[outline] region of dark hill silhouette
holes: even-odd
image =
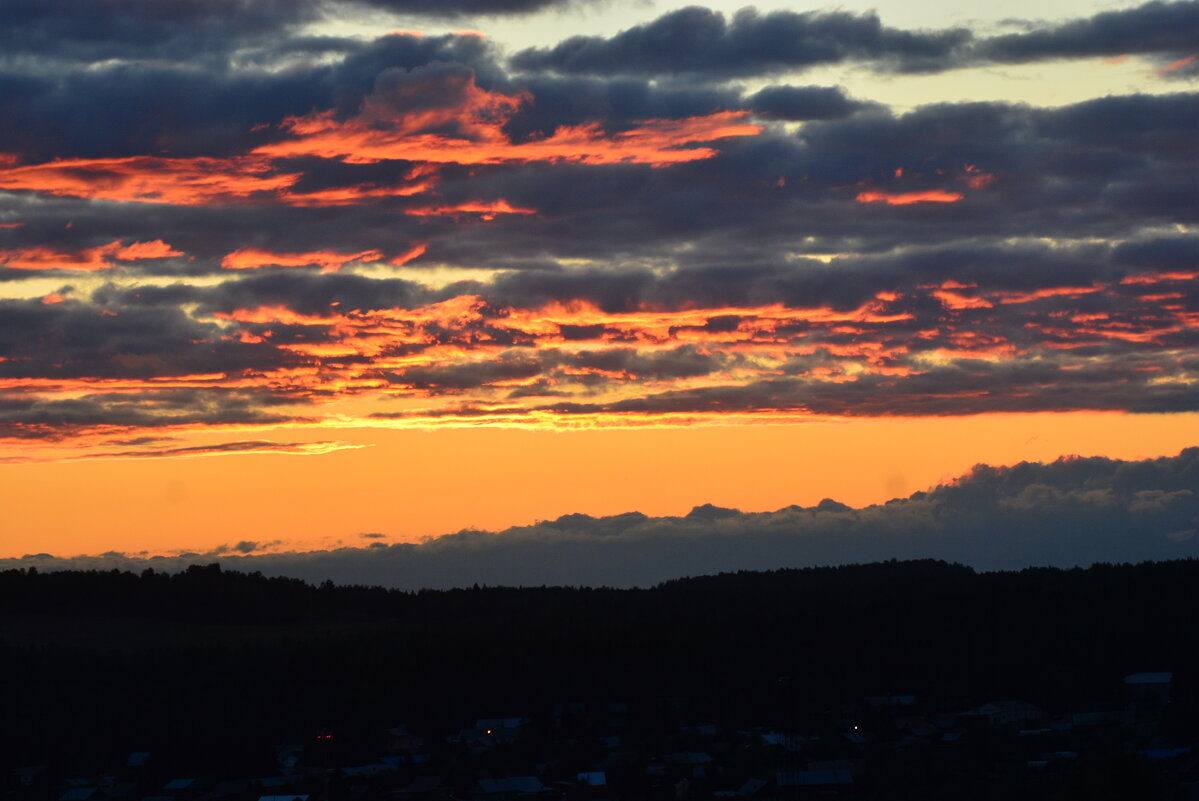
[[[815,721],[849,699],[898,692],[961,708],[999,698],[1022,698],[1054,711],[1117,696],[1123,675],[1142,670],[1173,670],[1186,698],[1198,669],[1194,588],[1199,582],[1199,560],[986,573],[934,560],[714,575],[671,581],[647,590],[548,587],[406,592],[369,587],[322,585],[196,566],[178,574],[8,571],[0,574],[0,673],[10,721],[0,736],[0,760],[8,767],[46,761],[99,766],[126,750],[153,750],[184,765],[206,758],[252,770],[274,744],[299,740],[322,725],[366,733],[401,720],[450,731],[486,714],[548,715],[554,703],[580,700],[629,702],[632,716],[661,716],[665,707],[736,725],[780,722],[778,677],[791,676],[799,712]]]

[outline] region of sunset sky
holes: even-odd
[[[881,503],[956,478],[977,463],[1008,465],[1076,454],[1145,460],[1199,443],[1199,1],[964,4],[898,3],[684,5],[652,0],[0,0],[0,554],[169,554],[245,543],[244,554],[412,541],[469,528],[498,529],[572,513],[678,515],[706,502],[757,513],[832,498],[855,507]]]

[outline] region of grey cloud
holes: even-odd
[[[610,38],[577,36],[549,48],[531,48],[516,54],[511,61],[516,70],[545,70],[568,74],[698,74],[721,78],[773,73],[850,60],[883,60],[912,68],[926,61],[944,59],[972,37],[965,29],[911,32],[887,27],[873,14],[777,11],[763,14],[752,8],[741,9],[729,22],[718,12],[694,6],[664,14],[655,21],[628,29]]]
[[[193,425],[215,426],[228,425],[272,424],[304,419],[295,415],[270,411],[283,401],[265,392],[211,388],[202,390],[186,389],[146,390],[128,393],[95,393],[67,399],[44,399],[34,396],[0,393],[0,438],[54,440],[94,432],[110,433],[116,430],[130,430]],[[144,450],[121,452],[128,456],[153,455]],[[233,450],[243,446],[247,443],[234,443]],[[177,456],[195,449],[185,448]]]
[[[700,352],[695,346],[683,346],[664,351],[644,353],[632,348],[615,348],[567,353],[554,349],[506,351],[483,360],[455,364],[414,367],[400,372],[387,372],[382,375],[389,381],[438,394],[452,394],[496,384],[538,377],[553,379],[552,383],[541,382],[530,388],[522,386],[512,391],[508,398],[559,394],[549,390],[550,386],[576,383],[595,387],[613,382],[674,379],[707,375],[734,361],[734,357]],[[578,371],[599,371],[589,375]]]
[[[893,364],[915,368],[907,375],[867,374],[846,382],[832,382],[803,375],[809,367],[835,363],[816,341],[816,354],[783,366],[787,375],[716,386],[658,391],[645,386],[639,396],[610,402],[565,399],[530,407],[478,406],[472,402],[433,413],[377,413],[380,419],[418,417],[495,415],[544,412],[562,416],[604,414],[728,414],[796,412],[838,416],[943,416],[1003,412],[1088,411],[1126,411],[1136,413],[1199,411],[1199,394],[1187,376],[1199,366],[1199,361],[1136,354],[1123,358],[1119,348],[1106,351],[1095,348],[1071,359],[1056,360],[1051,352],[1038,351],[1038,357],[1000,362],[960,356],[936,367],[903,358]],[[704,374],[718,367],[720,359],[707,359],[690,366],[694,374]],[[484,383],[471,371],[476,384]]]
[[[1199,333],[1178,324],[1173,312],[1199,303],[1192,287],[1172,274],[1193,243],[1179,236],[1129,241],[1118,246],[1088,244],[1072,246],[959,244],[840,259],[829,264],[801,260],[755,264],[722,263],[669,270],[526,270],[434,291],[407,281],[291,270],[252,275],[212,286],[102,287],[90,305],[73,300],[48,306],[35,301],[7,301],[0,331],[0,372],[11,377],[159,378],[196,373],[238,374],[289,366],[312,366],[318,361],[288,351],[286,346],[338,341],[333,325],[275,321],[238,323],[248,342],[206,320],[208,315],[279,306],[315,316],[411,308],[469,293],[482,296],[477,317],[461,327],[421,322],[419,339],[392,354],[415,353],[435,342],[478,350],[480,358],[379,375],[416,390],[451,394],[489,386],[510,390],[510,397],[558,396],[562,400],[544,408],[555,413],[744,411],[787,409],[836,414],[943,414],[1061,409],[1119,409],[1142,412],[1194,410],[1197,396],[1188,377],[1199,365],[1189,354],[1199,343]],[[828,308],[850,313],[890,291],[879,321],[864,320],[843,330],[807,322],[802,314],[751,336],[756,345],[803,342],[810,354],[777,366],[778,376],[733,386],[650,394],[609,405],[597,405],[562,393],[571,384],[580,392],[621,381],[657,381],[706,375],[741,364],[721,343],[738,341],[737,326],[762,314],[755,307]],[[504,326],[506,310],[584,300],[614,314],[649,309],[744,308],[746,314],[714,313],[663,333],[673,337],[704,336],[710,349],[687,346],[649,353],[621,346],[621,324],[562,325],[562,339],[602,343],[603,348],[566,354],[531,335]],[[865,345],[877,344],[881,366],[901,368],[896,375],[865,375],[846,383],[830,383],[808,373],[818,367],[838,367],[833,354]],[[960,354],[963,333],[1015,351],[1021,358],[992,361]],[[953,294],[966,306],[950,309],[937,296],[937,287],[946,281],[965,282]],[[349,355],[323,361],[328,366],[369,363],[365,357]],[[1167,289],[1178,302],[1169,308],[1148,299]],[[1068,320],[1100,320],[1093,330]],[[311,391],[300,385],[293,390],[298,401]],[[948,361],[939,351],[960,352]]]
[[[0,31],[0,44],[4,49],[0,61],[35,62],[52,65],[113,60],[189,62],[225,67],[246,49],[251,60],[265,51],[306,54],[341,50],[345,45],[327,37],[323,40],[298,34],[303,25],[365,11],[388,12],[410,16],[443,18],[473,15],[498,16],[526,13],[556,6],[580,6],[588,0],[353,0],[173,0],[168,4],[141,0],[4,0],[0,8],[5,24]]]
[[[808,121],[795,137],[770,128],[761,135],[722,143],[717,157],[658,170],[642,165],[528,164],[445,169],[432,197],[443,203],[503,198],[514,205],[539,210],[538,215],[507,215],[485,223],[395,213],[430,199],[421,197],[334,209],[276,207],[185,208],[138,204],[95,204],[52,198],[35,204],[16,195],[0,196],[0,210],[29,222],[23,228],[0,232],[5,246],[92,246],[117,239],[163,239],[197,259],[128,265],[131,272],[212,272],[231,249],[250,246],[281,252],[322,249],[354,252],[373,247],[391,258],[427,241],[426,261],[473,268],[523,269],[563,259],[589,259],[615,266],[723,263],[744,270],[793,252],[881,252],[954,239],[976,245],[989,239],[1131,237],[1147,226],[1193,222],[1199,212],[1193,193],[1199,124],[1195,94],[1104,98],[1053,110],[998,103],[942,104],[899,115],[868,107],[845,118]],[[366,184],[387,185],[404,173],[409,164],[371,165],[299,158],[279,168],[304,172],[297,192]],[[820,88],[772,87],[737,103],[762,103],[779,115],[809,114],[800,99],[836,98]],[[936,190],[962,194],[961,202],[902,206],[853,202],[864,189],[897,193]],[[603,121],[620,131],[622,115],[683,101],[661,88],[641,96],[645,108],[603,100],[595,108],[612,110]],[[584,112],[559,103],[521,121],[522,136]],[[994,176],[989,186],[971,188],[966,167]],[[701,105],[717,99],[702,92],[688,96]]]
[[[912,31],[886,27],[872,14],[777,11],[765,14],[748,7],[727,22],[722,14],[697,6],[667,13],[652,22],[634,27],[608,38],[575,36],[549,48],[529,48],[513,56],[512,65],[519,70],[598,75],[656,74],[665,75],[700,75],[718,80],[801,70],[815,66],[847,62],[868,63],[877,71],[932,72],[996,63],[1024,63],[1054,59],[1148,55],[1157,59],[1167,77],[1187,78],[1199,70],[1199,64],[1178,62],[1199,50],[1199,3],[1189,0],[1175,3],[1150,2],[1135,8],[1107,12],[1058,24],[1028,23],[1024,32],[982,38],[963,28]]]
[[[100,3],[83,0],[5,0],[0,10],[5,18],[0,40],[7,56],[30,55],[56,60],[99,61],[116,58],[175,59],[182,55],[190,59],[204,54],[216,60],[239,43],[317,18],[317,4],[311,0],[175,0],[168,4],[135,0],[110,0]]]
[[[687,83],[673,83],[636,77],[618,78],[559,77],[543,75],[530,75],[510,79],[512,88],[529,91],[533,99],[505,125],[505,130],[520,142],[534,135],[550,135],[559,126],[598,123],[605,128],[615,129],[649,119],[673,119],[704,115],[740,107],[742,102],[739,92],[732,89]]]
[[[1199,48],[1199,2],[1150,2],[1134,8],[1103,12],[1088,18],[1069,21],[1056,26],[988,38],[978,43],[976,58],[1009,63],[1017,63],[1056,58],[1073,58],[1146,54],[1176,53],[1187,55]]]
[[[404,14],[420,15],[432,17],[497,16],[520,15],[555,7],[566,8],[586,5],[589,0],[452,0],[445,2],[438,0],[337,0],[348,5],[354,5]]]
[[[632,348],[615,348],[598,351],[582,351],[568,356],[565,363],[578,367],[623,373],[631,378],[656,380],[674,378],[696,377],[709,374],[725,365],[732,358],[721,354],[704,353],[694,346],[684,346],[665,351],[645,353]]]
[[[0,310],[0,376],[73,378],[82,376],[105,378],[150,378],[194,374],[237,372],[295,363],[295,359],[283,353],[224,339],[215,324],[199,322],[175,306],[98,307],[73,300],[48,306],[36,301],[2,300]]]
[[[271,53],[259,53],[265,65],[239,67],[163,62],[108,64],[62,72],[16,64],[0,74],[0,110],[7,122],[0,134],[0,149],[35,161],[68,156],[88,157],[166,154],[177,157],[235,155],[281,136],[277,124],[285,118],[331,108],[343,116],[356,113],[378,80],[433,65],[469,67],[483,82],[501,80],[489,41],[470,35],[417,36],[390,33],[370,41],[303,37],[277,41]],[[316,48],[343,55],[331,63],[302,60]]]
[[[771,131],[722,144],[715,158],[658,170],[638,165],[540,165],[482,170],[468,180],[447,176],[439,190],[451,197],[470,191],[543,211],[542,215],[460,228],[452,238],[435,238],[428,258],[472,266],[501,259],[585,258],[612,264],[728,262],[750,270],[756,260],[778,260],[780,252],[876,252],[936,242],[1045,237],[1056,239],[1129,238],[1147,226],[1193,222],[1199,209],[1187,187],[1194,181],[1199,104],[1193,94],[1104,98],[1053,110],[1001,103],[941,104],[898,115],[868,108],[842,119],[811,121],[794,137]],[[865,191],[897,194],[937,191],[961,197],[958,202],[894,205],[854,202]]]
[[[441,392],[453,392],[476,388],[497,382],[530,378],[542,372],[544,365],[535,357],[525,357],[518,354],[504,354],[497,358],[447,365],[435,365],[410,368],[400,373],[389,373],[386,377],[393,382],[407,385],[417,389]]]
[[[758,115],[766,118],[795,121],[844,118],[866,107],[864,103],[850,99],[839,88],[812,86],[769,86],[747,98],[746,105]]]

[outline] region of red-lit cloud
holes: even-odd
[[[931,190],[893,193],[871,190],[860,192],[854,199],[860,203],[883,203],[889,205],[908,205],[922,203],[954,203],[962,200],[964,196],[959,193],[940,190]]]
[[[717,153],[713,148],[692,145],[759,134],[761,127],[740,121],[748,115],[744,112],[723,112],[681,120],[658,120],[609,136],[595,123],[561,127],[545,139],[514,143],[504,137],[499,123],[479,122],[466,126],[471,138],[417,132],[430,123],[423,117],[416,122],[400,118],[392,127],[364,117],[338,123],[329,112],[286,122],[295,139],[258,148],[254,153],[275,158],[306,156],[341,159],[349,163],[369,163],[387,160],[400,160],[469,165],[539,162],[574,162],[597,165],[624,163],[641,163],[658,167],[710,158]]]
[[[144,241],[123,245],[118,239],[105,245],[76,251],[63,251],[43,246],[9,250],[0,250],[0,265],[11,269],[36,271],[45,270],[96,271],[112,268],[119,262],[125,262],[172,257],[185,255],[161,240]]]
[[[230,253],[223,258],[221,266],[227,269],[239,270],[252,269],[275,266],[286,267],[320,266],[322,272],[329,273],[337,272],[342,266],[353,261],[376,262],[382,260],[382,255],[377,249],[347,254],[328,251],[318,251],[302,253],[277,253],[255,248],[244,248]]]
[[[447,215],[451,216],[476,215],[485,220],[491,220],[501,214],[529,215],[537,213],[535,209],[514,207],[505,200],[501,199],[493,202],[471,201],[449,206],[432,206],[411,208],[404,210],[406,214],[417,216],[434,216]]]
[[[1199,54],[1192,54],[1176,60],[1159,69],[1158,73],[1164,75],[1181,69],[1195,63],[1199,58]]]
[[[0,189],[33,191],[43,194],[115,201],[163,203],[186,206],[237,202],[287,189],[299,179],[297,174],[274,173],[269,159],[256,157],[179,159],[148,156],[139,157],[59,160],[40,164],[18,165],[15,158],[0,162]]]
[[[1089,297],[1118,298],[1117,289],[1156,286],[1133,278],[1114,285],[1048,287],[1026,291],[1000,290],[951,280],[902,293],[888,291],[855,308],[721,305],[678,308],[648,306],[611,312],[584,298],[532,306],[497,305],[484,295],[466,294],[411,308],[302,312],[285,305],[256,306],[215,313],[207,347],[231,345],[258,350],[257,367],[204,374],[161,375],[153,378],[0,379],[0,393],[17,392],[49,410],[63,400],[103,397],[109,410],[140,409],[135,421],[104,423],[98,420],[57,431],[82,443],[146,429],[185,432],[235,424],[249,431],[243,412],[215,414],[211,423],[199,423],[194,396],[171,393],[262,392],[287,401],[312,425],[367,423],[394,425],[643,426],[738,420],[793,420],[812,414],[927,414],[928,403],[947,413],[1026,407],[1028,393],[1047,393],[1048,403],[1061,403],[1053,386],[1104,367],[1069,354],[1111,343],[1160,348],[1199,321],[1195,314],[1152,295],[1125,297],[1120,315],[1100,311],[1062,316],[1063,304]],[[376,253],[273,253],[236,251],[227,258],[242,265],[320,265],[329,270]],[[1031,358],[1045,362],[1052,384],[1003,386],[1007,370]],[[32,420],[7,427],[9,437],[51,436],[55,430]],[[346,417],[346,405],[325,419],[329,401],[363,402],[379,416]],[[1165,377],[1169,367],[1149,360],[1143,375]],[[408,412],[389,413],[387,403],[403,400]],[[189,404],[180,411],[155,401]],[[921,298],[936,300],[937,315]]]
[[[256,50],[222,65],[145,62],[145,92],[130,102],[109,60],[52,76],[30,60],[28,116],[63,109],[37,121],[14,114],[0,133],[0,189],[5,199],[0,268],[9,291],[0,308],[0,440],[116,450],[115,439],[283,426],[419,425],[624,426],[1048,410],[1182,411],[1195,409],[1198,253],[1194,235],[1192,96],[1140,93],[1051,108],[1005,103],[933,103],[904,113],[830,87],[765,85],[751,94],[729,81],[758,74],[759,54],[721,33],[728,52],[648,52],[636,36],[618,38],[621,56],[585,69],[565,49],[513,60],[477,36],[398,34],[373,41],[306,41],[288,56]],[[712,15],[685,10],[652,30],[683,34]],[[1191,50],[1176,43],[1127,52],[1173,59]],[[769,41],[770,22],[761,14],[744,41]],[[983,45],[947,38],[943,58]],[[1166,71],[1191,71],[1194,60],[1181,58]],[[861,60],[850,47],[834,61]]]
[[[518,110],[534,101],[529,93],[505,94],[478,88],[473,73],[460,71],[378,89],[352,118],[341,120],[332,110],[284,119],[280,126],[289,136],[238,156],[181,158],[157,156],[55,160],[42,163],[24,163],[14,154],[0,154],[0,189],[100,200],[193,206],[249,203],[317,207],[334,207],[432,193],[438,184],[440,165],[468,165],[572,162],[595,165],[637,163],[659,167],[712,158],[718,151],[701,145],[760,133],[762,127],[744,122],[749,112],[727,111],[680,119],[656,119],[610,134],[598,123],[559,126],[549,137],[513,142],[502,127]],[[413,162],[400,183],[364,183],[299,190],[302,173],[277,166],[277,160],[315,157],[358,165],[390,161]],[[458,211],[482,214],[529,213],[499,200],[464,204]],[[443,214],[450,206],[428,205],[424,214]]]
[[[419,243],[390,261],[395,266],[402,266],[411,262],[423,255],[427,252],[428,243]]]

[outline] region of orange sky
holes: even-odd
[[[370,447],[311,456],[259,454],[199,458],[133,459],[0,466],[0,504],[6,511],[0,558],[40,552],[65,555],[105,550],[160,553],[209,549],[243,540],[284,541],[280,547],[297,548],[361,545],[360,533],[379,532],[396,542],[472,527],[495,529],[576,512],[603,515],[636,510],[650,515],[683,514],[696,504],[711,503],[759,512],[793,504],[812,505],[827,496],[857,506],[907,494],[960,474],[976,463],[1007,464],[1022,460],[1051,460],[1065,454],[1142,458],[1172,454],[1199,440],[1199,415],[1061,413],[862,420],[828,423],[559,431],[505,429],[379,430],[355,429],[336,431],[340,439]]]
[[[831,498],[862,507],[951,480],[979,462],[1001,465],[1075,455],[1159,457],[1199,443],[1199,233],[1194,226],[1193,44],[1157,3],[1104,14],[1095,2],[1073,3],[1075,19],[996,37],[1000,19],[890,23],[871,11],[685,9],[658,0],[584,19],[567,0],[525,0],[538,9],[518,36],[496,12],[496,34],[438,27],[475,0],[445,0],[445,18],[389,18],[393,0],[362,0],[337,20],[295,16],[310,4],[266,4],[247,35],[245,8],[210,18],[203,2],[151,20],[128,4],[93,3],[84,17],[32,3],[0,58],[23,94],[0,124],[0,555],[199,552],[250,541],[277,550],[419,540],[469,527],[494,530],[570,513],[675,515],[707,502],[756,512]],[[801,30],[828,39],[814,49]]]

